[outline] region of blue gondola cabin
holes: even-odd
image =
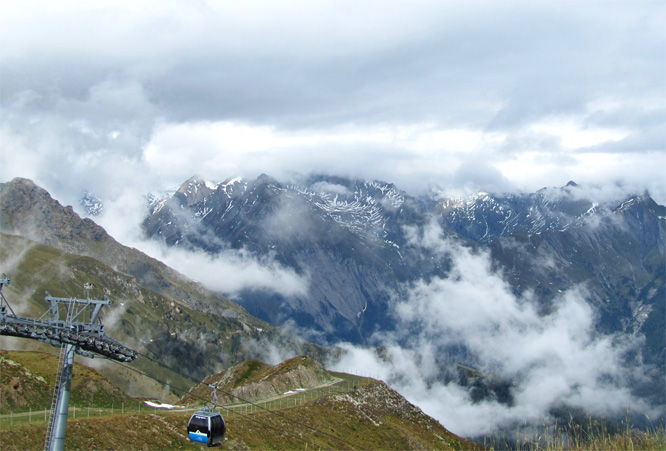
[[[220,414],[212,411],[204,411],[200,410],[195,412],[190,419],[187,428],[189,439],[193,442],[209,446],[215,446],[219,444],[223,441],[226,430],[226,426],[224,420]]]

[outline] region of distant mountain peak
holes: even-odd
[[[194,175],[187,180],[179,187],[178,191],[184,193],[188,191],[188,190],[197,189],[200,187],[205,187],[213,190],[217,188],[218,184],[213,182],[208,181],[198,175]]]

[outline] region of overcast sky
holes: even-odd
[[[105,200],[117,200],[129,194],[174,187],[196,173],[218,182],[233,176],[255,177],[263,172],[279,178],[298,173],[322,172],[386,180],[413,194],[437,187],[448,190],[529,191],[568,183],[622,184],[630,189],[649,189],[658,202],[666,204],[666,27],[665,1],[442,1],[428,0],[242,1],[0,1],[1,114],[0,119],[1,183],[17,176],[29,177],[68,204],[86,188]]]

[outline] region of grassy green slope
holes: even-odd
[[[338,385],[314,388],[306,393],[284,397],[283,402],[262,403],[266,408],[242,406],[220,408],[227,423],[227,435],[223,449],[443,449],[481,449],[478,445],[455,436],[382,382],[338,373],[332,374],[325,371],[317,362],[298,357],[275,366],[246,362],[237,366],[238,371],[229,372],[228,385],[238,388],[264,380],[273,382],[291,374],[311,374],[321,383],[342,380]],[[72,390],[72,405],[80,407],[92,406],[108,409],[88,417],[84,408],[75,419],[70,410],[65,449],[107,449],[114,450],[137,449],[160,450],[195,449],[186,436],[185,429],[191,412],[165,411],[143,408],[143,414],[128,407],[135,401],[125,397],[95,370],[76,364]],[[32,395],[36,388],[47,393],[53,382],[53,357],[38,353],[18,352],[3,352],[2,356],[6,365],[19,369],[19,375],[7,373],[6,378],[21,378],[25,401],[30,402],[33,410],[42,408]],[[41,412],[29,423],[24,419],[19,422],[15,413],[11,424],[6,415],[0,419],[0,442],[5,450],[43,449],[45,435],[45,423]],[[125,414],[119,415],[118,405],[125,402]],[[109,413],[110,402],[115,404],[115,416]],[[4,392],[2,399],[17,395]],[[292,379],[293,384],[302,385],[302,381]],[[48,396],[44,395],[40,403],[48,401]]]
[[[57,357],[46,353],[38,352],[0,351],[0,414],[15,413],[49,409],[56,375]],[[98,371],[94,369],[75,362],[72,378],[70,406],[79,408],[90,407],[109,409],[114,406],[119,408],[124,404],[129,409],[138,407],[139,401],[129,397]]]

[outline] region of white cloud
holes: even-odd
[[[255,289],[271,291],[287,297],[294,296],[305,296],[308,291],[308,279],[268,258],[256,259],[242,250],[237,251],[233,250],[223,251],[214,257],[198,252],[170,249],[161,254],[157,254],[164,263],[177,270],[202,283],[209,288],[226,294],[232,297],[240,291],[248,289]]]
[[[313,188],[318,191],[324,193],[329,193],[341,195],[347,195],[352,193],[346,186],[338,184],[326,182],[318,182],[313,185]]]
[[[616,142],[629,135],[630,132],[621,128],[613,128],[615,129],[596,127],[588,128],[584,126],[584,118],[568,117],[568,118],[556,120],[548,120],[533,124],[530,127],[532,131],[547,133],[557,138],[561,143],[564,148],[571,149],[587,147],[602,144],[608,142]]]
[[[146,241],[133,225],[129,209],[123,208],[125,214],[115,219],[107,220],[105,227],[124,244],[136,247],[185,275],[204,284],[208,288],[223,293],[232,298],[243,290],[256,289],[277,293],[286,297],[307,295],[310,281],[306,275],[299,275],[293,270],[283,266],[271,257],[255,257],[242,249],[226,249],[213,256],[201,251],[192,251],[176,248],[168,248],[164,245],[151,241]],[[114,208],[105,208],[105,215],[114,215]]]
[[[375,375],[385,380],[410,400],[454,432],[466,436],[487,435],[519,422],[537,425],[550,421],[550,409],[560,404],[580,407],[590,413],[611,417],[630,406],[634,410],[649,412],[649,407],[631,394],[631,377],[640,377],[622,363],[623,354],[633,346],[632,338],[599,335],[595,330],[594,315],[585,300],[585,290],[574,289],[562,294],[550,314],[541,317],[529,296],[516,297],[501,275],[492,270],[489,256],[483,252],[477,253],[440,237],[434,224],[420,239],[412,234],[412,244],[437,250],[440,256],[451,258],[452,269],[447,278],[416,282],[395,306],[396,333],[377,336],[378,344],[385,346],[387,358],[381,359],[372,351],[343,344],[346,354],[335,365],[336,369]],[[474,402],[468,390],[448,380],[449,350],[462,346],[473,356],[474,366],[488,376],[512,381],[513,405],[491,399]]]

